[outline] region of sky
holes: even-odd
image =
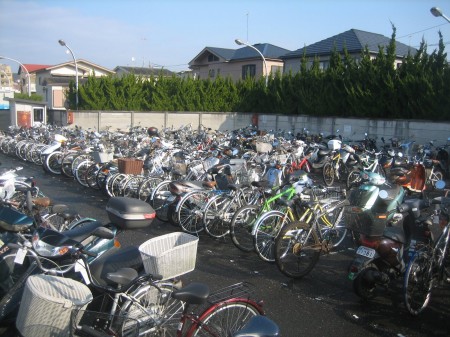
[[[238,38],[251,44],[268,43],[293,51],[354,28],[391,37],[393,24],[396,28],[397,41],[417,48],[424,38],[430,54],[436,48],[439,38],[438,31],[442,33],[447,52],[450,48],[450,24],[443,17],[434,17],[430,12],[430,7],[440,7],[446,16],[450,16],[450,0],[240,0],[0,0],[0,56],[14,59],[23,64],[37,64],[54,65],[74,60],[70,53],[58,43],[59,38],[64,40],[77,59],[83,59],[112,70],[117,66],[162,67],[176,72],[188,70],[188,64],[206,47],[215,47],[235,49],[242,48],[233,42]],[[10,64],[14,73],[20,68],[17,62],[2,59],[0,63]]]

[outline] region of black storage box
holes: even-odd
[[[124,197],[112,197],[108,202],[106,206],[106,210],[110,221],[123,229],[145,228],[151,224],[155,218],[156,214],[153,208],[147,203],[142,200]]]

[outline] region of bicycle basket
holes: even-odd
[[[83,326],[98,332],[113,336],[124,337],[134,337],[139,335],[139,323],[136,319],[130,318],[124,315],[111,315],[108,313],[86,310],[81,310],[72,310],[71,317],[71,336],[84,337],[89,337],[93,335],[92,333],[82,331],[80,328]]]

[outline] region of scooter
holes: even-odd
[[[8,210],[8,215],[0,219],[1,229],[9,233],[10,238],[14,233],[17,237],[2,245],[1,250],[5,252],[0,257],[0,283],[3,287],[3,296],[0,301],[0,323],[8,322],[16,316],[26,279],[30,275],[36,273],[40,270],[32,260],[26,258],[25,249],[30,249],[29,238],[32,234],[32,242],[41,244],[32,248],[39,250],[39,254],[51,267],[64,266],[67,250],[56,248],[62,246],[62,239],[81,243],[85,249],[92,253],[88,258],[89,265],[97,263],[96,261],[104,258],[120,247],[120,244],[116,238],[117,234],[122,230],[148,227],[153,222],[155,215],[153,208],[146,202],[136,199],[121,197],[114,197],[109,200],[106,209],[110,222],[105,225],[98,221],[91,221],[59,234],[55,230],[41,226],[36,228],[34,219],[12,209]],[[104,228],[111,232],[112,236],[104,234]],[[132,257],[128,256],[123,261],[133,261]]]
[[[426,200],[417,198],[404,200],[407,192],[402,186],[386,184],[385,178],[375,172],[364,172],[365,184],[361,185],[358,189],[352,190],[349,196],[350,205],[345,209],[346,227],[359,234],[358,247],[355,258],[350,264],[348,277],[353,283],[353,289],[358,296],[367,300],[376,297],[378,286],[387,287],[392,280],[401,277],[405,270],[408,260],[409,249],[414,249],[415,245],[411,245],[412,239],[419,240],[426,240],[430,235],[428,227],[419,225],[416,221],[420,216],[421,211],[429,206]]]

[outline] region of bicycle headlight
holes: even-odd
[[[72,246],[67,245],[59,246],[55,246],[49,243],[42,240],[40,233],[37,231],[33,234],[32,243],[33,247],[36,253],[41,256],[46,257],[59,257],[64,255],[70,251],[72,247]]]

